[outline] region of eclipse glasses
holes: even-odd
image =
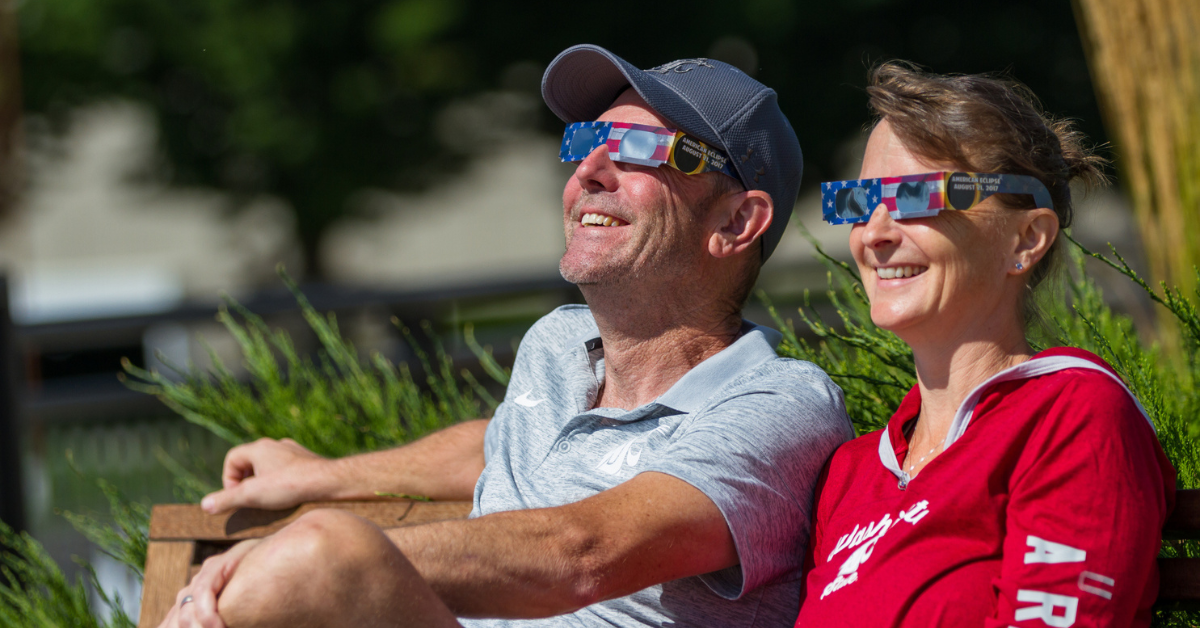
[[[666,164],[688,175],[710,172],[720,172],[737,179],[725,153],[690,135],[674,129],[630,123],[597,121],[572,123],[566,126],[560,150],[560,159],[564,162],[581,161],[601,145],[606,145],[611,161],[656,167]]]
[[[1032,176],[1005,174],[987,174],[943,171],[894,177],[826,182],[822,184],[822,207],[824,221],[834,225],[867,222],[878,204],[885,204],[893,220],[934,216],[943,209],[968,210],[994,194],[1025,194],[1033,197],[1038,207],[1054,209],[1049,192],[1042,182]]]

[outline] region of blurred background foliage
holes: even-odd
[[[783,110],[794,123],[806,155],[805,186],[833,176],[855,157],[838,151],[867,121],[862,87],[869,64],[887,58],[906,58],[942,72],[1010,71],[1031,86],[1052,112],[1081,119],[1083,130],[1098,143],[1105,139],[1069,2],[847,0],[835,3],[812,0],[752,0],[736,3],[701,0],[679,7],[621,0],[598,8],[583,3],[487,2],[480,0],[379,0],[359,2],[256,0],[21,0],[18,13],[25,114],[61,130],[71,109],[93,101],[126,97],[149,105],[157,115],[163,152],[158,175],[177,183],[216,186],[243,200],[266,191],[290,202],[311,275],[321,276],[318,245],[325,230],[353,207],[353,194],[365,188],[420,189],[486,149],[489,127],[526,123],[556,134],[562,126],[543,110],[538,93],[542,69],[560,50],[577,43],[599,43],[644,68],[677,58],[704,56],[730,61],[779,91]],[[495,93],[528,97],[524,107],[489,106],[487,115],[453,115],[454,103]]]

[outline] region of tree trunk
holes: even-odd
[[[1073,4],[1107,130],[1115,143],[1119,175],[1131,198],[1147,256],[1156,279],[1178,287],[1189,297],[1197,287],[1196,265],[1200,264],[1200,35],[1200,3],[1196,0],[1074,0]]]

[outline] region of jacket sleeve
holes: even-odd
[[[998,597],[996,615],[987,626],[1045,627],[1121,627],[1149,625],[1150,609],[1159,588],[1156,558],[1161,543],[1161,529],[1174,497],[1174,471],[1164,457],[1150,424],[1124,389],[1102,374],[1073,372],[1065,375],[1065,386],[1032,432],[1011,476],[1001,575],[994,583]]]

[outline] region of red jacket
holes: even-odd
[[[916,418],[920,405],[919,388],[911,389],[885,429],[857,438],[836,451],[818,483],[813,530],[797,627],[841,626],[988,627],[1148,626],[1158,588],[1157,557],[1163,523],[1174,504],[1175,475],[1142,408],[1102,359],[1079,349],[1053,349],[991,378],[965,399],[943,450],[910,483],[901,469],[907,448],[903,425]]]

